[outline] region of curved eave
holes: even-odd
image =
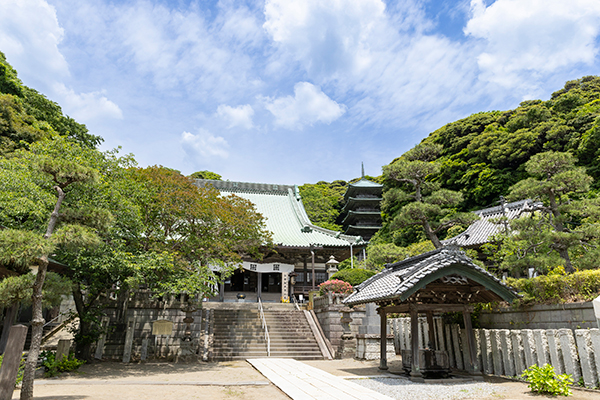
[[[356,220],[368,220],[372,221],[376,219],[380,219],[382,214],[378,211],[350,211],[342,221],[342,225],[345,225],[351,223]]]

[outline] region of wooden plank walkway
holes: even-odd
[[[294,400],[392,400],[390,397],[383,395],[354,383],[298,361],[291,359],[264,358],[246,360],[252,365],[275,385]]]

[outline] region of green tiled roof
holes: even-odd
[[[345,235],[340,232],[333,231],[316,226],[311,223],[304,209],[296,186],[287,185],[278,185],[208,180],[197,179],[196,184],[201,187],[211,185],[217,189],[223,194],[233,194],[251,201],[256,207],[257,211],[266,218],[266,227],[273,235],[273,243],[278,246],[310,248],[310,246],[325,247],[349,247],[351,242],[355,244],[364,244],[363,240],[358,236]]]

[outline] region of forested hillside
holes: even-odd
[[[497,239],[494,243],[480,250],[479,257],[485,259],[488,266],[523,271],[532,268],[544,273],[558,266],[572,272],[576,268],[594,268],[599,236],[597,194],[600,188],[600,77],[590,76],[565,83],[564,88],[555,92],[548,101],[535,100],[522,102],[515,110],[482,112],[449,124],[433,132],[417,146],[383,167],[385,190],[382,208],[384,227],[372,241],[370,255],[372,267],[407,253],[405,247],[428,242],[439,248],[439,240],[456,235],[472,221],[464,212],[499,205],[501,195],[511,200],[533,198],[544,203],[537,214],[532,214],[528,222],[515,228],[519,235]]]

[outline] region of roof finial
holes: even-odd
[[[365,177],[364,168],[364,162],[361,162],[361,178],[364,178]]]

